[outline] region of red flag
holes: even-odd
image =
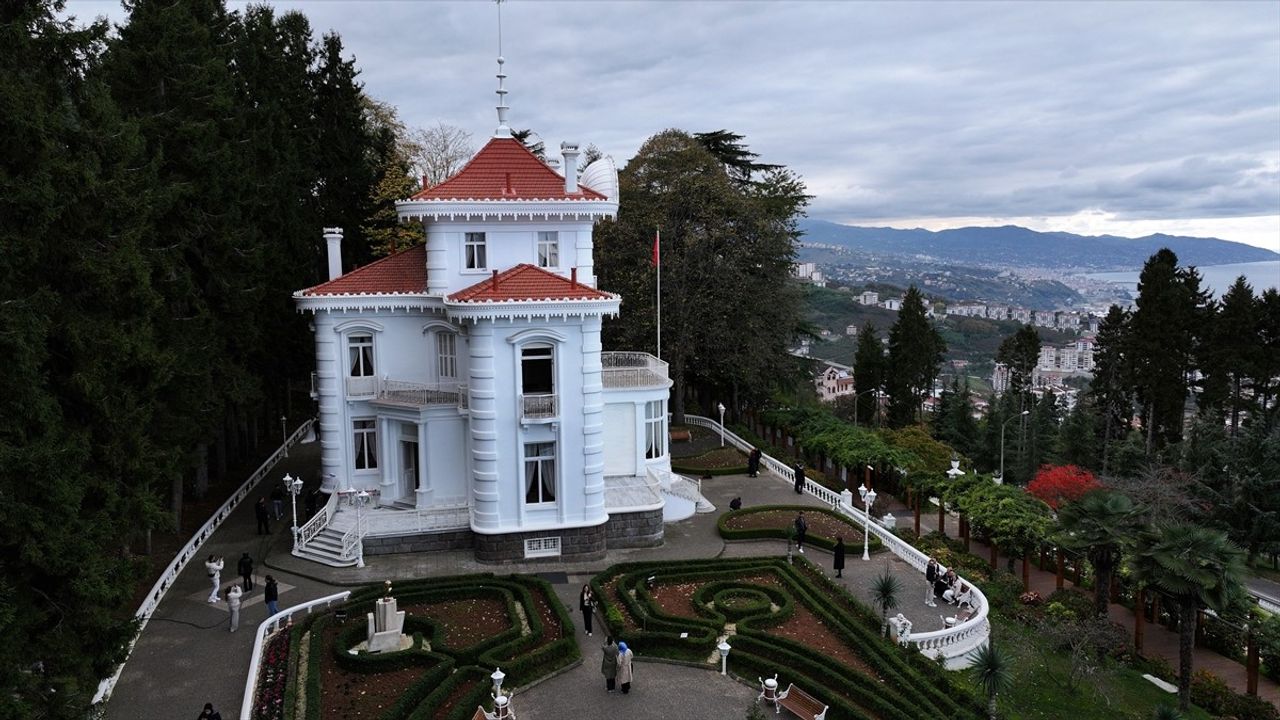
[[[651,266],[656,267],[660,266],[660,230],[655,230],[655,237],[652,250]]]

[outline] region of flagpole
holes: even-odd
[[[661,272],[660,235],[660,227],[657,227],[655,237],[655,257],[657,261],[657,351],[656,355],[657,359],[661,360]]]

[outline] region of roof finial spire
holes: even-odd
[[[498,96],[499,102],[496,108],[498,116],[499,125],[494,134],[495,137],[511,137],[511,129],[508,124],[507,115],[509,108],[506,103],[507,91],[504,86],[504,82],[507,76],[503,68],[505,62],[502,52],[502,40],[501,7],[503,0],[494,0],[498,10],[498,71],[496,76],[498,80],[498,88],[496,92]]]

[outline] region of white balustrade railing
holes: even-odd
[[[276,632],[292,625],[293,616],[304,612],[309,615],[316,608],[322,606],[327,610],[335,603],[344,603],[351,594],[349,590],[320,598],[282,610],[263,621],[258,627],[252,652],[242,705],[241,720],[250,720],[256,696],[256,689],[264,647],[268,639]]]
[[[342,544],[341,555],[343,559],[353,559],[357,557],[357,545],[362,543],[364,537],[367,533],[369,520],[367,516],[361,516],[353,526],[345,532],[341,540]]]
[[[641,352],[602,352],[601,356],[602,374],[602,384],[604,388],[625,388],[664,387],[670,384],[668,364],[650,354]]]
[[[908,641],[929,657],[942,657],[950,670],[969,666],[969,652],[985,644],[990,635],[989,606],[986,597],[974,582],[958,578],[972,589],[974,614],[953,627],[931,632],[912,633]],[[923,574],[928,560],[926,555],[879,524],[874,517],[869,518],[863,510],[844,502],[842,496],[806,477],[803,490],[828,504],[834,509],[850,517],[858,524],[866,527],[893,553]],[[718,432],[723,431],[725,440],[741,450],[749,451],[753,446],[731,431],[724,429],[713,419],[695,415],[684,415],[687,424],[710,428]],[[763,454],[760,466],[790,484],[794,482],[794,467]]]
[[[371,376],[346,377],[346,397],[350,399],[372,397],[376,395],[378,387],[379,377]]]
[[[134,617],[139,621],[137,632],[126,651],[125,658],[116,669],[113,675],[100,681],[92,703],[97,705],[108,700],[121,674],[137,639],[168,590],[188,563],[198,558],[198,551],[239,504],[247,499],[250,493],[280,459],[286,456],[289,448],[301,440],[315,421],[311,419],[300,425],[272,455],[265,460],[233,494],[193,535],[161,574],[136,612]]]
[[[338,493],[331,493],[322,511],[318,513],[299,529],[298,538],[294,550],[295,554],[306,547],[307,543],[321,533],[328,525],[336,511],[339,498]]]
[[[456,385],[435,386],[424,384],[383,378],[378,385],[376,396],[379,401],[415,406],[438,405],[456,405],[459,399]]]
[[[557,416],[557,396],[553,394],[521,395],[522,419],[538,419],[553,418]]]

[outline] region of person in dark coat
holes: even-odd
[[[601,671],[605,678],[607,692],[611,693],[614,692],[618,668],[619,649],[611,635],[603,647],[603,656],[602,660]]]
[[[930,607],[936,607],[935,594],[934,586],[940,575],[938,562],[933,557],[929,557],[925,572],[926,581],[925,604]]]
[[[211,703],[206,703],[203,710],[197,720],[222,720],[222,716],[216,711]]]
[[[242,578],[242,590],[246,592],[252,590],[253,586],[253,580],[252,576],[253,572],[254,562],[247,552],[244,552],[238,562],[237,569],[238,573]]]
[[[588,636],[592,636],[594,608],[596,604],[592,591],[589,585],[584,585],[580,594],[580,609],[583,614],[585,630]]]
[[[267,503],[267,498],[264,496],[259,498],[254,508],[255,514],[257,521],[257,534],[265,534],[270,535],[270,527],[269,523],[270,519]]]
[[[266,582],[264,594],[264,598],[268,611],[269,616],[275,615],[279,612],[278,605],[278,587],[277,582],[272,575],[266,575]]]
[[[842,577],[842,571],[845,566],[845,562],[846,548],[842,537],[837,536],[834,551],[833,568],[836,572],[836,578]]]
[[[807,524],[802,511],[797,514],[794,523],[798,552],[804,553],[803,545],[807,531]]]
[[[752,478],[758,477],[759,466],[762,453],[760,449],[756,447],[753,447],[748,456],[748,476]]]
[[[282,519],[283,513],[283,505],[284,493],[282,489],[277,486],[272,489],[270,494],[272,503],[272,508],[274,515],[274,519],[278,520]]]
[[[729,505],[731,511],[736,511],[741,509],[742,505],[742,501],[740,496],[732,498]]]
[[[794,466],[794,487],[796,494],[803,494],[803,490],[805,481],[805,475],[803,465],[801,462],[797,462]]]

